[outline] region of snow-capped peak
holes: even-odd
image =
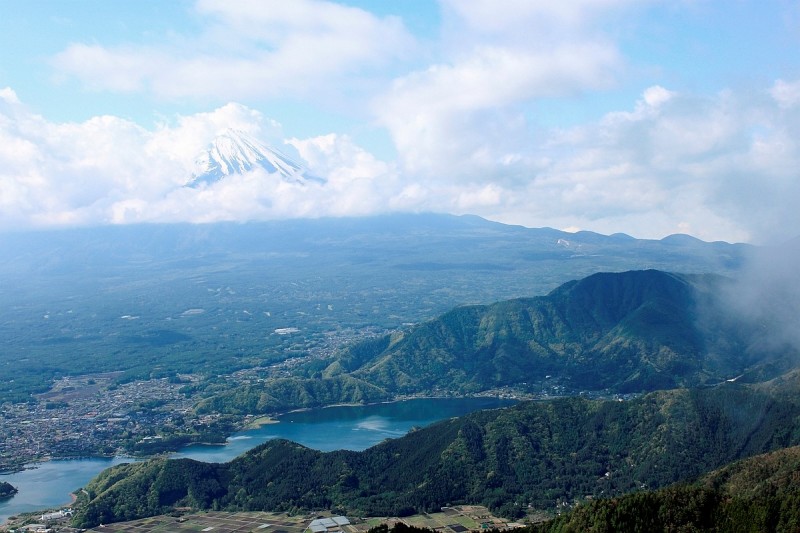
[[[308,182],[323,183],[322,179],[312,175],[303,166],[279,151],[267,146],[248,134],[239,130],[228,129],[213,140],[208,147],[196,160],[197,170],[186,186],[195,188],[217,182],[232,174],[242,174],[260,167],[271,174],[277,173],[286,181],[304,184]]]

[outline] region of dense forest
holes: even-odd
[[[673,531],[726,533],[753,532],[761,533],[794,532],[800,530],[800,489],[795,481],[800,472],[800,449],[793,448],[737,463],[736,467],[744,476],[744,484],[738,484],[735,488],[724,486],[708,486],[708,479],[692,484],[676,485],[656,491],[643,491],[617,498],[594,500],[545,523],[539,523],[515,530],[519,533],[597,533]],[[371,529],[367,533],[435,533],[431,529],[415,527],[398,522],[389,527],[386,523]],[[486,533],[497,533],[496,529]]]
[[[800,429],[794,421],[800,416],[800,377],[792,375],[770,387],[728,384],[713,387],[654,392],[626,402],[568,398],[545,402],[525,402],[511,408],[485,411],[441,422],[361,452],[319,452],[288,441],[272,440],[225,464],[205,464],[190,460],[155,460],[109,468],[88,485],[75,524],[82,527],[164,513],[179,505],[202,509],[239,510],[265,509],[295,511],[326,508],[366,515],[398,516],[460,503],[482,503],[501,515],[518,516],[530,507],[550,510],[591,497],[608,497],[645,489],[654,489],[692,478],[739,459],[800,443]]]
[[[233,414],[274,413],[299,408],[310,408],[342,403],[372,403],[389,399],[391,395],[379,387],[348,375],[340,375],[335,377],[316,379],[298,377],[278,379],[265,383],[243,385],[228,392],[221,393],[200,401],[196,407],[197,413],[229,413]]]
[[[530,529],[535,533],[647,531],[783,532],[800,531],[800,448],[794,447],[741,461],[704,476],[695,483],[678,485],[655,491],[638,492],[616,498],[596,500],[579,506],[551,521]]]

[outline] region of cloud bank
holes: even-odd
[[[150,127],[110,114],[72,123],[54,123],[28,109],[11,87],[0,90],[0,228],[144,222],[242,220],[297,217],[361,215],[393,211],[431,211],[478,214],[502,222],[658,238],[673,233],[689,233],[706,240],[772,242],[798,235],[800,215],[794,204],[800,196],[800,79],[774,79],[754,88],[718,88],[716,93],[698,94],[657,84],[643,84],[634,96],[592,119],[573,126],[542,126],[536,113],[548,101],[598,94],[619,86],[635,70],[622,44],[626,26],[656,1],[604,0],[561,2],[512,1],[497,10],[495,2],[443,0],[440,4],[441,26],[437,35],[426,40],[414,35],[397,16],[384,16],[327,1],[299,0],[293,2],[198,0],[191,9],[196,34],[175,32],[155,41],[107,45],[97,42],[71,43],[49,60],[59,80],[76,80],[89,92],[138,95],[161,101],[193,101],[207,111],[173,115]],[[240,129],[277,148],[294,150],[326,184],[290,185],[262,172],[236,177],[202,190],[184,189],[195,159],[217,133],[227,128]],[[347,134],[333,130],[302,139],[262,110],[288,99],[360,118],[391,140],[397,157],[380,159]]]
[[[424,147],[434,154],[407,164],[403,158],[415,156],[419,148],[401,149],[400,163],[382,162],[344,135],[330,134],[307,139],[285,138],[281,125],[245,105],[230,103],[206,113],[183,116],[150,130],[119,117],[99,116],[81,123],[56,124],[29,112],[10,88],[0,90],[0,222],[5,227],[182,221],[201,222],[299,217],[362,215],[390,211],[437,211],[478,214],[509,222],[565,228],[573,226],[609,233],[647,227],[651,237],[684,231],[707,239],[770,240],[788,237],[800,226],[794,202],[800,195],[797,171],[800,166],[800,103],[784,90],[789,82],[779,81],[756,97],[724,91],[710,99],[678,94],[658,86],[648,88],[629,110],[610,113],[595,123],[549,132],[545,144],[518,145],[488,162],[478,149],[468,164],[434,148],[443,140],[432,140]],[[290,185],[262,172],[232,178],[202,191],[182,187],[191,175],[194,160],[216,134],[229,126],[246,131],[277,147],[292,146],[313,171],[329,180],[324,185]],[[453,140],[447,148],[457,152],[467,148]]]

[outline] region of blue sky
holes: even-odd
[[[658,238],[680,231],[709,240],[774,242],[800,234],[800,170],[800,1],[623,0],[523,1],[456,0],[352,1],[70,1],[0,2],[0,228],[146,222],[238,220],[371,214],[394,211],[431,211],[478,214],[502,222]],[[251,176],[198,191],[185,189],[197,155],[227,127],[241,129],[272,145],[293,152],[327,182],[304,187],[277,182],[271,176]]]

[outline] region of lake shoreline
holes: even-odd
[[[149,456],[141,457],[137,457],[126,454],[121,454],[115,453],[113,454],[92,454],[69,456],[46,456],[41,458],[24,464],[16,468],[0,471],[0,481],[2,481],[2,477],[20,473],[29,470],[34,470],[53,461],[93,460],[94,459],[107,459],[112,460],[117,458],[144,459],[158,456],[160,454],[156,454]]]
[[[516,401],[502,398],[482,396],[478,397],[401,398],[387,402],[341,406],[332,405],[308,410],[289,412],[275,416],[251,418],[248,422],[279,422],[261,424],[255,429],[248,429],[229,435],[225,444],[206,445],[192,444],[181,448],[176,452],[159,455],[177,459],[184,458],[207,462],[227,462],[251,449],[275,438],[290,440],[311,448],[326,452],[341,449],[360,451],[386,440],[402,437],[414,427],[423,427],[435,422],[476,411],[514,405]],[[143,460],[148,458],[119,455],[115,456],[74,458],[66,460],[51,458],[47,461],[30,464],[29,468],[5,479],[20,488],[20,493],[0,506],[0,519],[25,512],[63,506],[72,492],[85,485],[103,470],[122,463]]]
[[[230,444],[229,439],[236,434],[258,429],[264,426],[282,423],[280,418],[288,415],[312,411],[318,409],[326,409],[348,407],[366,407],[404,402],[412,400],[477,399],[488,399],[520,401],[514,398],[503,398],[491,395],[484,395],[480,394],[474,395],[421,395],[399,396],[392,399],[365,403],[336,403],[313,407],[306,407],[287,410],[265,415],[246,415],[230,434],[225,435],[226,442],[192,442],[181,446],[175,449],[153,454],[140,455],[120,454],[90,454],[60,457],[46,456],[15,468],[0,471],[0,481],[5,476],[39,468],[43,464],[53,461],[60,461],[106,459],[129,459],[133,461],[141,461],[181,453],[181,451],[195,446],[224,447]],[[254,420],[246,421],[247,416],[254,416]]]

